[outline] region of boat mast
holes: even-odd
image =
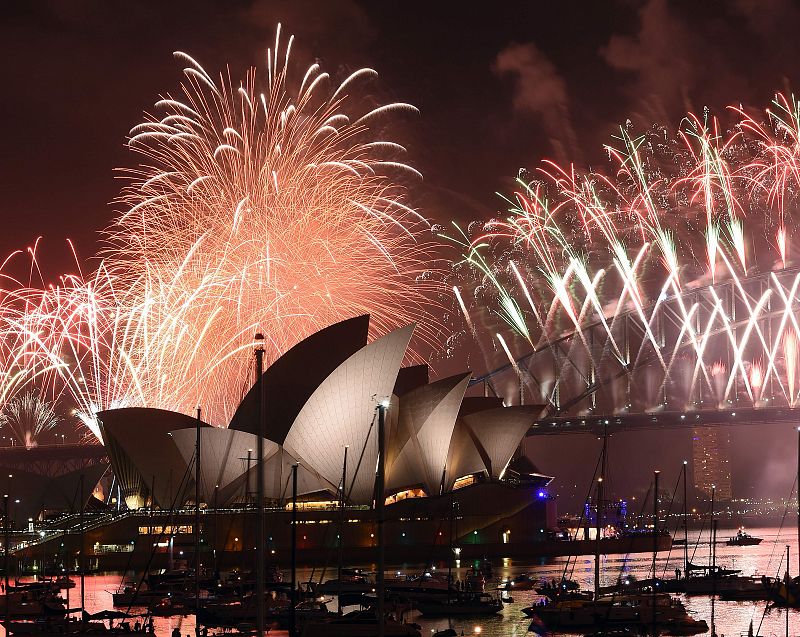
[[[711,633],[712,637],[716,637],[715,626],[715,607],[717,582],[716,561],[716,548],[717,526],[717,521],[712,519],[711,526],[711,533],[712,555],[713,557],[711,575],[712,580],[711,599]]]
[[[786,579],[787,605],[785,609],[785,633],[786,637],[789,637],[789,609],[790,607],[788,603],[789,602],[788,585],[789,580],[788,573],[789,569],[790,553],[790,546],[786,544],[787,554],[787,575]]]
[[[252,460],[253,449],[247,449],[247,475],[245,489],[244,504],[242,516],[241,559],[240,569],[243,574],[247,563],[247,547],[252,546],[251,529],[248,509],[252,500],[253,494],[250,481],[251,478]],[[245,586],[243,580],[240,587],[240,592],[243,594]]]
[[[200,633],[199,618],[200,599],[199,590],[199,581],[201,565],[200,556],[200,495],[201,467],[200,459],[201,455],[201,409],[198,405],[196,415],[196,433],[195,456],[195,523],[194,527],[195,553],[194,578],[195,600],[195,634],[199,637]]]
[[[65,590],[66,598],[66,606],[68,610],[70,607],[70,592],[69,594],[70,586],[70,577],[69,554],[67,538],[67,523],[65,518],[62,540],[63,539],[62,545],[64,549],[63,555],[65,576],[67,585]]]
[[[6,493],[3,497],[4,513],[4,524],[3,528],[4,534],[4,553],[5,605],[5,621],[6,631],[10,630],[9,575],[10,568],[9,523],[9,506],[10,494]]]
[[[338,551],[337,575],[338,579],[337,604],[337,611],[340,616],[342,613],[342,581],[343,559],[343,543],[344,517],[346,492],[347,459],[348,449],[348,445],[344,445],[344,452],[340,495],[339,502],[339,514]]]
[[[297,556],[297,493],[298,471],[298,464],[292,465],[292,523],[291,546],[291,591],[290,600],[291,606],[290,613],[289,636],[294,637],[296,633],[296,611],[297,601],[296,578]]]
[[[84,514],[85,506],[84,483],[84,474],[80,474],[80,479],[80,562],[79,566],[80,570],[80,578],[81,592],[80,596],[81,618],[83,619],[85,612],[85,572],[86,568],[85,555],[85,543]],[[8,589],[5,590],[8,594]]]
[[[657,598],[656,575],[656,561],[658,549],[658,532],[659,512],[658,499],[660,470],[654,470],[654,477],[653,508],[653,556],[652,560],[653,578],[651,589],[652,589],[652,623],[653,637],[658,637],[656,606]]]
[[[254,338],[254,347],[256,363],[256,394],[257,414],[256,433],[257,437],[256,466],[257,470],[256,483],[257,494],[256,513],[256,581],[257,637],[263,637],[265,625],[264,600],[265,587],[264,582],[265,573],[264,554],[265,526],[264,513],[263,509],[265,492],[263,458],[264,415],[263,376],[264,335],[258,332]]]
[[[715,485],[712,485],[711,497],[710,514],[710,528],[709,532],[710,536],[710,540],[713,540],[713,523],[714,519],[715,497],[715,493],[716,489]],[[713,555],[712,557],[713,545],[713,541],[710,541],[709,548],[709,567],[713,566],[712,563]]]
[[[688,461],[684,460],[683,463],[683,496],[684,504],[683,508],[684,528],[684,577],[688,578],[689,571],[688,564],[688,504],[687,473]]]
[[[600,594],[600,545],[602,525],[603,495],[603,484],[606,471],[607,447],[608,436],[607,429],[607,425],[604,425],[603,434],[603,441],[600,460],[600,475],[597,482],[596,525],[595,557],[594,570],[594,599],[598,601]]]
[[[377,601],[377,637],[384,637],[385,631],[384,605],[385,601],[384,563],[385,559],[384,534],[385,482],[385,413],[389,403],[388,399],[379,403],[378,408],[378,459],[376,477],[376,517],[378,548],[376,583]]]
[[[601,507],[603,484],[603,476],[597,478],[597,487],[596,496],[597,500],[596,513],[596,521],[595,528],[596,531],[594,565],[594,598],[596,602],[599,598],[600,594],[600,552],[601,528]]]

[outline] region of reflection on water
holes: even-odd
[[[785,565],[785,545],[791,546],[792,574],[798,574],[798,548],[795,528],[784,528],[782,532],[775,528],[748,529],[754,535],[765,538],[761,545],[746,547],[729,547],[722,543],[717,546],[718,563],[726,567],[741,569],[744,574],[782,575]],[[473,635],[478,627],[482,637],[513,637],[527,635],[530,621],[522,615],[521,609],[539,598],[534,591],[513,592],[514,602],[506,605],[501,615],[491,618],[449,620],[445,619],[429,620],[417,616],[413,619],[422,626],[422,637],[430,635],[431,631],[452,627],[460,634]],[[716,634],[734,637],[745,634],[752,620],[756,635],[784,635],[786,612],[778,609],[765,612],[766,602],[727,602],[717,600],[715,604]],[[652,565],[652,558],[645,553],[630,556],[610,555],[602,560],[602,585],[611,585],[623,572],[646,578]],[[524,572],[532,572],[544,579],[561,578],[568,558],[555,558],[533,564],[509,560],[495,563],[495,579],[515,576]],[[89,613],[111,608],[111,594],[121,582],[121,575],[104,574],[85,578],[87,582],[86,602]],[[169,637],[174,627],[178,627],[182,635],[194,636],[194,617],[154,618],[157,637]],[[593,558],[586,556],[572,561],[567,574],[587,589],[593,585]],[[676,567],[683,569],[683,547],[675,547],[669,555],[661,553],[656,563],[659,575],[673,578]],[[681,596],[692,615],[711,624],[711,599],[705,596],[691,597]],[[692,562],[703,565],[708,561],[709,547],[707,542],[696,546],[690,534],[689,558]],[[800,633],[800,610],[789,610],[790,634]],[[421,570],[418,565],[395,565],[391,569],[412,573]],[[76,587],[69,592],[72,606],[76,606],[81,591]],[[298,571],[298,581],[307,580],[312,574],[311,568]],[[458,577],[464,579],[467,565],[454,569]],[[721,531],[720,538],[728,537]],[[329,569],[327,577],[334,576]]]

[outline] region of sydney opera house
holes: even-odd
[[[107,561],[116,553],[129,552],[143,536],[147,546],[165,543],[152,535],[172,535],[170,542],[190,547],[195,493],[199,493],[203,513],[201,529],[204,545],[229,558],[251,548],[253,533],[246,512],[255,506],[257,432],[261,413],[265,496],[271,552],[279,561],[289,543],[287,502],[291,496],[291,468],[298,465],[297,495],[301,510],[300,555],[323,555],[341,542],[353,558],[374,545],[374,502],[378,495],[386,499],[387,547],[403,548],[409,560],[434,545],[446,546],[452,532],[456,543],[479,552],[489,546],[543,539],[555,524],[554,503],[545,490],[550,478],[542,475],[523,457],[514,458],[521,440],[542,409],[538,406],[504,406],[500,398],[466,397],[470,376],[468,372],[429,383],[427,366],[401,367],[414,326],[404,327],[368,343],[369,316],[359,316],[328,327],[303,340],[264,370],[261,386],[264,406],[260,407],[258,382],[246,393],[227,428],[212,427],[184,414],[145,408],[121,408],[98,414],[120,504],[128,511],[90,533],[95,553]],[[374,492],[378,452],[377,404],[388,401],[385,430],[385,494]],[[200,481],[194,484],[197,431],[200,437]]]

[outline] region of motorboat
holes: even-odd
[[[740,528],[735,536],[729,538],[726,543],[729,546],[750,546],[759,544],[764,540],[761,538],[755,537],[747,533],[742,529]]]
[[[703,621],[695,621],[689,615],[681,601],[665,593],[634,594],[603,597],[595,601],[570,600],[566,601],[547,601],[524,610],[536,615],[550,628],[568,632],[585,630],[600,627],[635,627],[648,626],[654,623],[662,627],[669,626],[675,629],[681,628],[692,632],[681,634],[695,634],[707,631],[709,626]]]
[[[526,591],[535,589],[539,585],[539,581],[529,574],[525,573],[511,579],[510,577],[497,586],[497,590],[510,591]]]
[[[360,569],[347,568],[349,569],[342,569],[339,575],[336,579],[329,579],[315,588],[319,593],[326,594],[351,593],[364,593],[371,592],[375,589],[375,584],[374,580],[369,573]]]
[[[584,637],[638,637],[638,633],[628,628],[622,627],[618,628],[604,629],[585,634]]]
[[[438,617],[471,616],[487,616],[494,615],[502,611],[503,607],[502,600],[487,593],[463,594],[451,598],[426,600],[418,602],[416,606],[423,616]]]
[[[314,621],[310,621],[305,624],[301,632],[301,637],[378,637],[379,631],[378,620],[375,613],[370,611],[355,611],[341,616],[336,615],[330,618]],[[421,637],[421,632],[415,624],[402,623],[390,618],[385,618],[382,633],[387,637]]]

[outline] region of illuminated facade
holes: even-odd
[[[692,429],[692,446],[694,486],[699,496],[710,498],[713,488],[715,488],[715,496],[718,501],[730,501],[732,497],[732,484],[730,460],[731,442],[730,432],[722,427],[709,427]]]

